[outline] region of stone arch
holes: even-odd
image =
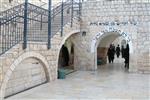
[[[59,60],[59,56],[61,48],[67,39],[73,35],[73,34],[77,34],[80,33],[80,30],[76,30],[72,31],[65,36],[64,37],[61,42],[58,48],[57,57],[57,61],[56,61],[58,65]],[[58,68],[58,67],[57,66],[57,68]]]
[[[5,90],[8,82],[12,74],[15,69],[20,63],[26,59],[30,58],[34,58],[38,60],[42,63],[44,67],[45,73],[47,80],[47,81],[51,81],[50,80],[52,76],[49,69],[50,69],[49,66],[49,65],[46,59],[45,58],[45,57],[38,53],[34,52],[26,52],[21,55],[13,62],[8,70],[5,75],[1,86],[1,99],[4,99],[5,94]]]
[[[96,61],[97,57],[97,48],[99,44],[99,43],[102,39],[103,38],[105,37],[113,34],[117,36],[115,37],[123,36],[121,37],[125,37],[124,38],[129,44],[132,49],[130,51],[131,54],[133,52],[133,48],[132,43],[133,45],[131,38],[127,32],[122,31],[118,29],[110,29],[112,30],[108,30],[102,31],[98,33],[96,33],[92,39],[90,48],[90,52],[94,54],[94,70],[98,69],[97,68],[97,59]]]

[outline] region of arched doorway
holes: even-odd
[[[102,37],[97,46],[97,63],[98,65],[107,64],[108,62],[107,55],[108,49],[111,43],[112,45],[113,43],[113,42],[117,37],[118,39],[119,35],[114,33],[104,33],[106,34],[110,34],[106,36],[104,36]]]
[[[69,45],[65,42],[64,46],[63,44],[61,49],[59,55],[58,67],[60,68],[73,69],[74,69],[74,45],[75,44],[71,43]]]
[[[63,44],[61,49],[60,52],[59,56],[58,67],[61,68],[74,69],[74,44],[72,43],[68,46],[64,45]]]
[[[105,33],[110,35],[102,37],[100,41],[99,42],[98,46],[97,47],[97,59],[98,65],[101,65],[109,63],[108,58],[108,50],[111,44],[114,48],[114,52],[115,51],[113,55],[114,55],[114,60],[112,60],[116,63],[124,63],[124,58],[120,55],[122,55],[121,49],[122,51],[122,45],[125,50],[126,46],[126,40],[121,37],[121,36],[114,33]],[[118,53],[120,54],[117,58],[116,50],[118,46],[120,52]],[[123,40],[123,44],[122,42]]]
[[[75,63],[74,62],[75,58],[74,60],[75,55],[75,51],[74,38],[76,35],[71,35],[70,37],[66,39],[64,43],[63,43],[59,53],[58,59],[58,79],[62,76],[59,76],[61,73],[65,73],[65,75],[67,75],[75,71]]]
[[[63,45],[60,51],[59,58],[59,64],[58,62],[59,66],[57,67],[61,68],[65,68],[69,66],[69,53],[68,48],[64,45]]]
[[[130,54],[131,52],[133,53],[132,41],[131,40],[130,36],[128,35],[129,34],[120,30],[115,29],[113,30],[107,30],[100,32],[96,34],[95,35],[92,40],[91,45],[91,53],[94,53],[94,70],[98,69],[97,68],[98,59],[97,61],[98,57],[99,59],[98,55],[104,54],[101,56],[104,56],[104,61],[105,59],[104,63],[108,62],[106,61],[107,57],[106,59],[107,55],[107,50],[110,44],[114,42],[112,41],[114,41],[119,37],[123,37],[128,43],[130,47]],[[97,55],[97,51],[99,48],[100,47],[102,49],[104,49],[103,53]],[[101,51],[100,49],[99,51]]]

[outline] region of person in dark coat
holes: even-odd
[[[128,69],[129,69],[129,44],[127,44],[124,52],[125,64],[125,68]]]
[[[116,48],[116,53],[118,59],[120,55],[120,48],[118,43],[118,46]]]
[[[109,48],[108,47],[108,52],[107,52],[109,63],[111,63],[112,62],[113,64],[113,48],[111,44]]]
[[[115,56],[115,51],[116,53],[115,49],[115,45],[113,43],[112,45],[112,56],[111,60],[112,58],[112,63],[113,63]]]
[[[67,47],[63,45],[62,48],[62,56],[64,60],[64,66],[68,66],[69,64],[69,53]]]
[[[123,45],[121,47],[121,53],[123,59],[124,57],[124,53],[125,49]]]

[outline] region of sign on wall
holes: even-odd
[[[93,26],[119,26],[123,25],[124,26],[128,25],[132,25],[136,26],[138,24],[137,21],[124,21],[120,22],[118,21],[104,22],[94,21],[96,22],[90,22],[90,24],[88,25]]]
[[[130,37],[129,37],[128,33],[122,31],[114,28],[115,27],[109,27],[109,28],[101,32],[95,34],[94,38],[92,39],[91,46],[91,53],[94,53],[95,51],[96,44],[99,38],[105,33],[114,32],[118,33],[123,37],[124,37],[129,44],[131,41]]]
[[[100,26],[104,27],[104,31],[102,31],[98,33],[96,33],[91,42],[91,53],[94,53],[96,48],[96,44],[99,38],[105,33],[113,32],[121,34],[119,35],[123,37],[124,37],[127,42],[128,42],[130,46],[132,46],[131,37],[130,39],[129,33],[125,32],[121,30],[120,31],[120,27],[129,26],[129,27],[131,26],[135,26],[135,28],[138,24],[138,22],[134,20],[129,20],[131,21],[113,21],[107,22],[109,21],[105,22],[101,22],[97,21],[89,22],[89,26]],[[133,48],[129,49],[132,50],[129,52],[133,52]]]

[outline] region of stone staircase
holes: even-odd
[[[0,57],[0,61],[2,62],[0,66],[1,69],[0,70],[1,74],[0,72],[1,78],[1,86],[3,82],[4,83],[9,80],[9,77],[6,76],[10,76],[13,72],[15,68],[18,65],[14,65],[14,68],[10,66],[15,62],[16,62],[17,58],[18,58],[25,53],[30,52],[35,52],[40,54],[45,57],[46,60],[48,61],[50,69],[49,67],[48,71],[49,69],[51,73],[50,81],[57,79],[57,66],[58,60],[57,62],[58,58],[60,49],[63,43],[62,42],[66,36],[73,34],[74,33],[69,33],[73,30],[76,30],[76,32],[79,32],[79,24],[77,19],[74,19],[75,24],[74,25],[71,29],[70,24],[65,25],[64,28],[64,32],[68,33],[69,34],[65,34],[62,38],[60,35],[60,32],[57,32],[52,39],[52,45],[50,50],[47,50],[47,44],[45,43],[40,43],[30,42],[26,50],[23,50],[22,47],[22,43],[20,43],[15,46],[8,51],[4,54],[1,56]],[[7,92],[5,96],[9,96],[7,94]],[[4,88],[2,87],[1,87],[2,89]]]
[[[4,11],[13,7],[17,5],[19,5],[25,2],[23,1],[25,0],[11,0],[11,2],[8,1],[10,0],[1,0],[1,4],[0,5],[1,7],[0,12],[3,11]],[[29,2],[33,4],[38,6],[42,7],[46,8],[45,7],[47,3],[47,2],[39,0],[34,1],[36,0],[29,0]]]
[[[65,42],[66,39],[73,34],[81,32],[80,31],[80,26],[79,19],[76,17],[73,18],[73,24],[71,28],[71,14],[70,16],[67,12],[67,9],[64,10],[63,36],[61,36],[61,29],[60,31],[61,26],[60,21],[61,23],[60,17],[61,19],[61,13],[58,14],[52,22],[52,29],[51,48],[49,49],[47,49],[47,37],[48,31],[47,33],[48,28],[48,24],[43,24],[42,29],[43,30],[33,31],[33,30],[38,28],[39,30],[40,28],[40,23],[35,23],[37,22],[32,23],[32,27],[30,27],[28,35],[28,44],[26,49],[22,49],[23,43],[22,41],[18,41],[18,43],[11,48],[0,56],[0,88],[1,92],[0,95],[0,99],[2,99],[5,97],[7,97],[20,92],[23,89],[21,89],[18,87],[9,86],[9,88],[7,87],[7,83],[8,83],[14,71],[19,64],[25,59],[33,57],[34,58],[41,59],[42,63],[44,63],[45,62],[47,66],[48,75],[46,75],[50,78],[46,81],[52,81],[57,79],[57,67],[59,54],[61,47]],[[42,37],[40,38],[40,42],[38,39],[32,40],[32,33],[33,33],[36,32],[36,34],[42,34]],[[24,86],[23,90],[24,90],[28,89],[26,88],[28,87]],[[47,18],[44,18],[45,21],[47,21]],[[19,71],[18,74],[19,76]]]

